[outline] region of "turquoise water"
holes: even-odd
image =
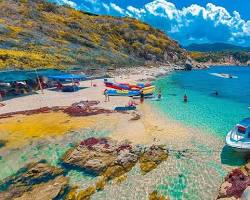
[[[250,106],[250,67],[211,67],[210,69],[204,70],[175,72],[165,77],[159,79],[154,82],[156,86],[161,89],[163,97],[162,101],[152,101],[151,104],[156,107],[158,111],[173,119],[178,121],[188,126],[203,130],[208,134],[212,134],[219,141],[223,141],[228,131],[238,122],[243,118],[250,117],[250,109],[247,108]],[[173,174],[163,177],[163,183],[155,186],[159,192],[170,197],[170,199],[181,200],[211,199],[211,195],[214,195],[214,188],[219,188],[220,180],[222,181],[227,173],[226,167],[231,166],[235,167],[241,165],[245,162],[245,157],[242,155],[225,146],[208,146],[205,142],[201,143],[194,141],[192,147],[199,151],[189,158],[176,157],[177,161],[173,168]],[[238,78],[224,78],[216,76],[210,73],[223,73],[230,74]],[[184,103],[183,98],[186,93],[188,97],[188,102]],[[215,91],[218,91],[219,95],[214,95]],[[217,176],[217,180],[213,179]],[[206,192],[203,188],[207,188]]]
[[[27,146],[26,148],[10,150],[6,155],[2,155],[0,159],[0,175],[0,181],[7,177],[12,175],[16,173],[19,169],[23,167],[27,164],[33,161],[34,162],[44,159],[50,164],[54,166],[62,167],[61,164],[61,158],[65,153],[69,149],[81,141],[89,137],[104,137],[109,136],[110,132],[106,130],[99,131],[93,130],[88,130],[84,133],[78,132],[73,132],[63,136],[54,140],[42,140],[37,143]],[[77,185],[82,183],[83,181],[86,182],[93,178],[88,176],[82,172],[73,169],[68,172],[68,176],[70,177],[70,183],[73,185]]]
[[[163,100],[159,102],[152,102],[155,106],[161,110],[167,115],[185,124],[190,126],[202,128],[202,129],[213,133],[220,138],[224,137],[229,130],[238,122],[243,118],[250,116],[250,109],[247,108],[250,106],[250,67],[211,67],[210,69],[204,70],[189,71],[172,73],[171,75],[160,79],[155,82],[156,86],[162,90]],[[231,74],[239,78],[223,78],[212,75],[209,73],[224,73]],[[188,97],[188,103],[183,103],[183,97],[186,93]],[[218,96],[214,95],[215,90],[220,94]]]

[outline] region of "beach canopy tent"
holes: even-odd
[[[52,75],[47,77],[50,79],[51,79],[59,81],[73,81],[71,80],[78,81],[85,80],[87,79],[86,76],[82,75],[70,74],[63,74],[59,75]]]
[[[36,78],[37,76],[40,77],[45,77],[54,76],[61,75],[65,74],[65,73],[59,70],[53,69],[47,69],[43,70],[39,70],[27,72],[29,76],[33,76],[31,77]]]
[[[78,80],[78,81],[87,79],[86,76],[82,75],[71,74],[63,72],[59,70],[51,69],[42,69],[44,70],[39,70],[33,71],[35,70],[26,71],[22,70],[12,71],[0,71],[0,82],[4,83],[8,83],[22,81],[32,80],[36,80],[38,76],[39,77],[45,77],[49,79],[60,81],[74,81]]]
[[[0,82],[5,83],[17,82],[21,81],[25,81],[33,79],[30,75],[27,74],[27,72],[21,71],[0,71]]]

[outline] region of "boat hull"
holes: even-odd
[[[232,137],[232,133],[231,131],[227,134],[226,139],[226,145],[233,149],[234,151],[241,152],[250,152],[250,141],[245,142],[240,140],[236,140]]]

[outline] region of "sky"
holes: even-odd
[[[178,41],[181,45],[185,46],[194,43],[211,43],[220,42],[233,44],[243,46],[250,46],[250,0],[50,0],[60,4],[67,4],[74,8],[98,14],[117,16],[121,17],[126,16],[132,17],[145,22],[163,31],[172,38]]]

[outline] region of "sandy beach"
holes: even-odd
[[[179,123],[160,115],[150,105],[146,100],[145,104],[140,105],[139,100],[135,100],[138,104],[137,111],[141,116],[140,120],[131,121],[131,112],[127,114],[102,115],[86,117],[80,117],[73,120],[65,114],[59,113],[38,114],[33,116],[18,116],[14,118],[4,119],[1,120],[0,131],[5,133],[1,135],[0,139],[14,140],[19,134],[21,134],[28,140],[32,138],[61,135],[70,131],[88,127],[98,124],[103,124],[102,121],[108,121],[112,122],[112,133],[111,137],[118,140],[123,140],[127,139],[134,143],[140,144],[165,143],[168,141],[173,141],[178,137],[184,141],[185,141],[189,138],[192,131],[188,128]],[[110,97],[110,101],[106,103],[103,93],[105,86],[102,79],[91,80],[79,82],[82,89],[73,93],[65,93],[51,89],[46,89],[42,91],[38,91],[34,94],[11,99],[3,102],[5,106],[0,108],[0,114],[4,114],[12,112],[37,109],[44,107],[69,106],[74,103],[89,100],[100,101],[97,107],[113,110],[117,106],[123,106],[127,105],[130,98],[128,97]],[[143,68],[137,69],[141,72],[135,74],[128,70],[123,70],[115,72],[114,78],[108,79],[113,81],[134,83],[143,81],[146,82],[155,79],[156,77],[165,75],[170,72],[169,68],[163,67],[161,68]],[[34,124],[33,130],[29,129],[30,124]],[[10,135],[6,134],[6,130],[10,133],[17,133]],[[96,85],[96,88],[90,85]],[[18,126],[21,122],[22,126]],[[105,124],[106,128],[109,126]],[[14,129],[19,129],[18,131]]]

